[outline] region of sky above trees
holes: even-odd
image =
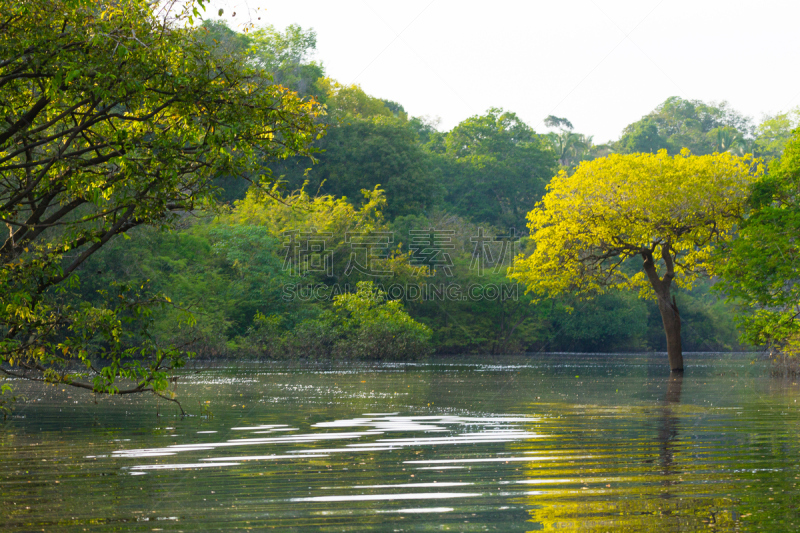
[[[316,30],[318,37],[317,58],[324,63],[327,74],[345,84],[359,83],[367,93],[402,103],[412,116],[442,117],[439,129],[448,130],[467,117],[483,113],[492,106],[514,111],[537,131],[547,131],[542,121],[550,114],[571,119],[577,130],[594,135],[596,143],[618,138],[626,125],[636,121],[670,96],[709,101],[727,100],[736,109],[758,121],[764,113],[780,112],[800,104],[800,71],[792,67],[800,40],[795,24],[800,14],[800,3],[770,0],[755,5],[742,0],[570,0],[563,2],[485,2],[442,0],[374,1],[339,1],[213,0],[206,11],[206,17],[216,17],[220,7],[231,27],[241,29],[246,23],[273,24],[280,29],[292,23]]]

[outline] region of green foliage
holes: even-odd
[[[424,284],[442,286],[444,295],[453,289],[463,291],[472,286],[505,286],[505,291],[514,291],[505,276],[505,265],[496,272],[490,266],[482,275],[474,268],[475,243],[471,240],[479,231],[479,225],[445,212],[397,217],[387,228],[380,214],[384,201],[381,191],[372,191],[360,210],[345,200],[328,197],[313,198],[303,191],[278,197],[255,189],[232,209],[213,219],[205,218],[177,232],[137,231],[131,240],[103,251],[86,268],[88,280],[81,288],[99,287],[119,278],[152,279],[152,288],[168,293],[178,308],[168,307],[153,321],[154,337],[188,345],[203,358],[232,357],[295,359],[340,357],[375,358],[403,358],[422,353],[407,340],[389,342],[393,321],[378,312],[371,321],[369,315],[332,305],[340,297],[350,305],[360,277],[354,272],[349,276],[342,275],[352,252],[344,237],[348,231],[392,231],[403,253],[385,259],[381,269],[394,270],[395,276],[380,283],[410,285]],[[534,305],[519,287],[514,298],[448,298],[416,299],[404,302],[407,315],[430,328],[429,349],[448,354],[478,353],[499,354],[532,351],[591,351],[660,349],[664,339],[658,321],[648,330],[648,316],[658,320],[658,312],[630,295],[612,293],[588,302],[548,300]],[[454,231],[453,277],[438,270],[434,276],[416,276],[408,264],[408,230],[430,228]],[[293,276],[283,268],[286,255],[284,231],[310,232],[314,229],[331,234],[325,249],[332,251],[334,277],[329,277],[323,272],[303,272],[303,276]],[[735,335],[725,329],[731,322],[711,305],[685,300],[691,296],[678,294],[692,309],[685,312],[687,348],[720,349],[735,345]],[[301,297],[300,293],[323,283],[342,287],[339,293],[328,291],[324,300]],[[180,308],[190,308],[196,321],[194,325],[176,325]],[[282,287],[300,283],[301,288],[287,296]],[[368,306],[380,299],[359,297],[354,300]],[[694,343],[693,331],[706,337],[702,343]],[[491,253],[498,258],[500,250],[494,243]],[[483,228],[490,234],[500,234],[499,229]],[[385,343],[369,342],[381,338]]]
[[[616,148],[619,153],[657,152],[665,148],[672,155],[678,154],[684,148],[688,148],[695,155],[706,155],[715,152],[731,151],[737,155],[742,155],[751,151],[745,139],[752,135],[752,126],[750,120],[729,107],[728,103],[708,104],[698,100],[686,100],[679,97],[670,97],[652,112],[640,120],[626,127],[621,138],[616,144]]]
[[[492,241],[485,243],[486,249],[480,250],[473,239],[482,232],[479,225],[451,213],[436,211],[427,216],[413,215],[395,218],[391,226],[403,250],[408,250],[409,230],[432,229],[452,232],[451,242],[455,248],[447,251],[453,262],[452,277],[440,268],[429,274],[410,271],[397,273],[391,283],[424,287],[429,292],[426,297],[405,302],[410,314],[433,329],[432,339],[437,352],[449,354],[480,353],[517,353],[533,346],[540,339],[529,331],[530,322],[536,319],[536,311],[526,297],[518,298],[521,294],[504,276],[514,254],[511,245],[507,250],[507,255],[501,264],[492,264],[481,270],[476,260],[482,261],[490,254],[496,261],[501,259],[502,243]],[[507,231],[483,226],[483,231],[490,239]],[[432,292],[434,287],[440,290],[441,297]],[[483,292],[485,287],[490,287],[488,298]],[[499,297],[502,289],[504,297]]]
[[[346,197],[357,204],[361,198],[361,189],[373,190],[378,185],[385,191],[387,202],[385,213],[389,218],[429,209],[441,200],[442,187],[435,179],[436,173],[429,158],[418,141],[417,122],[409,123],[405,113],[399,104],[369,96],[357,85],[344,86],[331,79],[321,79],[316,83],[327,105],[329,124],[326,137],[316,143],[320,151],[315,167],[311,168],[302,160],[292,159],[275,168],[275,173],[285,180],[290,191],[304,186],[309,191],[329,195]]]
[[[403,106],[396,102],[390,100],[382,99],[383,104],[384,103],[385,107],[389,109],[395,117],[403,119],[407,119],[407,114]]]
[[[797,191],[800,186],[800,128],[793,132],[780,160],[770,166],[769,173],[753,185],[750,200],[750,212],[739,233],[739,237],[724,250],[721,288],[742,305],[744,311],[739,318],[744,340],[755,345],[763,345],[794,355],[800,352],[800,323],[797,319],[800,308],[800,270],[798,266],[800,259],[797,237],[800,232],[800,198]]]
[[[323,77],[324,71],[321,64],[310,59],[316,48],[316,34],[313,29],[303,30],[299,25],[291,24],[282,33],[270,25],[247,34],[252,46],[250,58],[261,68],[272,74],[274,82],[295,91],[302,96],[311,95],[323,100],[326,96],[320,92],[317,81]]]
[[[744,138],[743,133],[731,126],[720,126],[709,131],[706,135],[707,140],[713,151],[719,153],[730,152],[739,155],[743,155],[752,151],[751,146],[751,142]]]
[[[556,159],[553,153],[534,131],[513,113],[491,108],[486,115],[472,117],[462,122],[444,137],[443,177],[446,202],[460,215],[500,227],[510,227],[523,228],[526,211],[542,197],[547,180],[556,172]],[[431,151],[437,151],[436,138],[431,143]]]
[[[735,350],[749,350],[753,347],[740,339],[736,326],[736,305],[727,301],[717,292],[715,280],[699,280],[691,290],[677,289],[675,293],[678,305],[681,310],[681,335],[684,350],[691,352],[719,352]],[[644,334],[643,345],[657,351],[666,351],[663,325],[656,301],[649,300],[644,303],[637,324],[641,324],[641,317],[645,316],[646,326],[640,331]]]
[[[549,351],[592,352],[641,351],[652,347],[646,337],[648,316],[658,317],[658,310],[651,311],[649,315],[645,304],[636,298],[634,293],[610,293],[585,301],[579,301],[571,296],[564,301],[552,301],[540,306],[546,310],[542,317],[548,325],[545,348]],[[663,328],[659,340],[663,342]]]
[[[220,58],[231,57],[245,58],[248,63],[264,72],[268,73],[274,83],[295,91],[302,96],[313,96],[319,99],[324,99],[326,95],[320,92],[317,82],[325,74],[321,64],[310,59],[316,48],[316,35],[313,29],[304,30],[298,25],[291,24],[282,32],[271,26],[262,27],[248,33],[239,33],[229,28],[224,20],[209,20],[202,21],[199,38],[213,54]]]
[[[12,7],[0,16],[1,29],[0,106],[8,121],[0,129],[0,213],[11,225],[11,237],[2,243],[3,267],[0,271],[0,347],[9,372],[104,392],[164,391],[170,370],[180,367],[189,351],[205,357],[404,359],[430,353],[507,353],[542,350],[632,350],[660,347],[656,308],[627,294],[606,294],[585,303],[568,291],[563,300],[533,302],[533,296],[393,301],[363,273],[344,274],[353,252],[347,233],[395,232],[393,242],[374,259],[402,285],[436,284],[448,289],[492,285],[520,289],[505,277],[505,268],[476,273],[474,237],[482,230],[494,236],[525,225],[525,214],[541,200],[547,183],[559,168],[571,175],[578,165],[610,149],[593,145],[591,137],[573,133],[569,120],[550,116],[545,123],[561,131],[539,136],[513,113],[495,109],[463,121],[450,132],[438,132],[433,120],[408,117],[402,105],[323,77],[323,66],[312,59],[317,35],[294,25],[281,32],[272,26],[243,34],[211,20],[193,28],[193,3],[170,20],[157,18],[144,1],[126,0],[120,4],[37,0]],[[750,123],[728,108],[673,98],[627,129],[616,149],[646,153],[689,146],[697,153],[749,150]],[[706,285],[677,295],[687,306],[687,347],[732,346],[728,308],[707,297]],[[424,276],[410,266],[409,230],[432,228],[454,231],[453,276],[439,270]],[[318,233],[324,233],[332,268],[306,271],[286,263],[290,237],[304,250]],[[770,118],[760,126],[761,151],[780,151],[789,115]],[[292,287],[324,284],[343,287],[322,300],[304,300]],[[673,180],[675,196],[649,203],[651,210],[679,211],[688,196]],[[758,193],[772,203],[774,194],[765,180]],[[221,197],[230,203],[221,210],[214,201]],[[120,377],[133,382],[121,390]]]
[[[622,137],[617,144],[617,148],[620,153],[656,153],[660,150],[667,149],[669,145],[666,139],[661,136],[658,125],[655,120],[649,117],[646,117],[641,120],[626,127]]]
[[[800,107],[796,107],[788,112],[780,113],[770,116],[765,117],[756,129],[757,137],[755,141],[755,145],[759,155],[770,161],[780,157],[792,137],[792,131],[800,126]]]
[[[12,387],[6,383],[2,383],[0,386],[0,413],[2,413],[3,421],[6,421],[8,416],[12,413],[11,405],[18,401],[24,401],[26,398],[20,395],[14,395]]]
[[[234,314],[241,302],[232,299],[228,281],[233,274],[229,265],[214,250],[206,228],[196,225],[181,231],[166,232],[151,228],[137,228],[127,240],[118,239],[92,257],[80,271],[83,281],[80,286],[81,298],[94,302],[105,286],[119,279],[129,280],[134,283],[147,283],[151,290],[170,295],[171,304],[153,314],[149,333],[156,342],[167,345],[174,344],[205,357],[226,354],[225,332],[235,327],[227,315]],[[191,321],[184,319],[191,312]]]
[[[6,120],[0,128],[0,216],[9,227],[9,235],[0,245],[0,354],[6,374],[37,380],[64,383],[106,394],[165,390],[169,370],[182,366],[185,353],[152,338],[152,308],[171,304],[165,295],[149,294],[147,285],[123,280],[103,286],[88,299],[79,299],[79,271],[90,257],[116,237],[140,226],[169,227],[183,214],[214,203],[213,179],[222,174],[269,182],[262,162],[311,152],[308,145],[321,134],[315,120],[321,107],[270,81],[269,75],[240,56],[209,49],[206,29],[191,26],[201,4],[188,3],[178,12],[167,8],[153,12],[154,5],[142,0],[102,3],[79,0],[38,0],[4,5],[0,20],[0,111]],[[117,384],[120,377],[132,382],[122,390]]]
[[[335,315],[340,322],[345,339],[346,347],[339,350],[358,358],[369,358],[390,360],[395,359],[416,358],[429,353],[430,329],[426,326],[415,321],[405,312],[402,302],[395,300],[387,300],[385,293],[374,288],[372,281],[358,282],[357,292],[338,296],[334,300]]]
[[[343,85],[327,77],[317,82],[318,87],[323,92],[330,116],[335,120],[346,122],[353,118],[394,117],[397,112],[401,119],[405,121],[406,117],[400,105],[367,95],[357,84]]]
[[[434,213],[429,217],[412,215],[395,219],[390,226],[396,235],[408,235],[408,229],[432,227],[454,231],[455,249],[450,251],[454,262],[453,277],[437,272],[435,276],[422,278],[395,276],[393,283],[424,283],[441,287],[443,295],[456,294],[454,298],[443,297],[406,301],[406,306],[411,316],[429,326],[433,332],[432,342],[438,354],[503,354],[546,351],[594,352],[664,350],[664,333],[658,308],[650,302],[638,300],[634,292],[613,292],[583,301],[570,293],[561,299],[546,299],[534,304],[532,294],[524,294],[524,287],[510,283],[506,276],[506,264],[496,272],[490,266],[482,274],[474,267],[475,245],[471,238],[478,234],[479,226],[451,214]],[[691,292],[677,291],[678,302],[683,308],[685,345],[688,350],[711,351],[739,348],[733,324],[731,306],[708,294],[708,283],[701,282]],[[503,287],[508,298],[462,298],[469,287],[493,287]],[[528,256],[533,251],[533,241],[525,238],[516,251]],[[491,249],[492,257],[498,257],[501,249],[495,244]],[[500,230],[488,229],[490,235],[501,234]]]
[[[509,277],[522,283],[537,297],[555,297],[561,295],[588,297],[614,289],[638,289],[641,297],[657,300],[665,332],[670,369],[674,371],[683,371],[681,320],[672,286],[690,289],[700,275],[716,266],[711,258],[714,247],[731,239],[743,212],[748,187],[763,171],[750,157],[737,157],[727,154],[692,156],[687,149],[673,158],[663,150],[656,154],[614,155],[584,163],[570,176],[564,170],[550,183],[546,196],[528,216],[534,250],[528,257],[520,257]],[[641,258],[641,271],[634,274],[632,266],[636,258]]]
[[[350,260],[351,248],[347,240],[347,233],[365,233],[384,230],[383,211],[386,205],[385,193],[379,188],[359,191],[364,200],[359,206],[355,206],[345,198],[336,198],[332,196],[311,196],[303,189],[281,197],[275,186],[269,194],[257,188],[251,189],[244,200],[236,202],[233,210],[218,217],[217,225],[240,225],[259,226],[283,244],[289,240],[291,232],[295,234],[298,242],[304,249],[309,238],[316,233],[329,234],[325,251],[331,253],[334,275],[341,275],[346,269],[346,263]],[[316,276],[315,280],[324,281],[328,277],[324,272],[305,273],[305,275]]]
[[[221,59],[232,57],[244,57],[248,52],[251,46],[251,39],[245,34],[239,33],[229,28],[224,20],[213,20],[209,19],[203,21],[201,25],[202,31],[198,32],[198,37],[209,51]]]
[[[183,344],[202,357],[285,357],[284,352],[302,354],[307,341],[313,343],[315,357],[325,357],[323,346],[332,347],[332,341],[325,343],[330,323],[312,323],[332,307],[332,300],[309,301],[286,289],[296,285],[304,288],[324,283],[356,286],[361,276],[356,271],[346,278],[342,276],[352,252],[346,234],[386,230],[381,213],[385,200],[382,190],[365,191],[365,203],[358,209],[345,200],[328,197],[311,197],[303,190],[281,197],[276,186],[270,191],[255,187],[233,208],[214,217],[203,217],[180,231],[169,233],[147,230],[136,231],[130,241],[114,243],[94,257],[84,270],[94,273],[81,288],[86,299],[113,279],[152,280],[151,287],[169,294],[176,307],[166,309],[153,321],[152,334],[156,340]],[[326,235],[325,252],[330,252],[332,277],[326,269],[309,271],[287,263],[289,238],[294,239],[299,249],[303,249],[320,234]],[[387,248],[386,258],[377,260],[382,269],[403,268],[404,257],[391,258]],[[181,309],[190,310],[196,321],[192,324],[179,324],[177,320]],[[298,333],[317,327],[313,336]],[[292,342],[279,340],[292,331]]]
[[[385,191],[387,203],[385,213],[390,218],[427,210],[441,201],[443,185],[435,179],[437,174],[430,159],[418,142],[416,133],[401,119],[380,114],[372,117],[350,116],[343,122],[329,128],[326,136],[318,145],[322,152],[318,157],[318,162],[307,174],[302,167],[286,168],[289,188],[298,188],[308,179],[307,190],[335,196],[344,196],[355,202],[359,201],[363,189],[373,189],[378,185]]]
[[[323,103],[328,97],[323,79],[324,71],[322,64],[309,59],[316,47],[316,36],[313,30],[304,30],[296,25],[291,25],[281,32],[270,26],[247,33],[239,33],[232,30],[222,21],[204,21],[200,35],[206,43],[213,45],[212,53],[223,56],[240,55],[249,64],[261,69],[274,83]],[[304,156],[260,161],[263,166],[260,170],[271,177],[273,168],[278,175],[284,174],[296,178],[291,185],[296,189],[302,185],[305,173],[313,160]],[[214,181],[220,199],[229,203],[244,197],[251,183],[250,179],[241,179],[235,175],[223,174],[216,177]],[[325,118],[321,114],[317,120]]]
[[[546,136],[546,140],[556,155],[561,168],[570,171],[581,161],[590,160],[598,156],[602,151],[604,156],[610,148],[604,145],[594,146],[593,137],[573,132],[573,124],[565,118],[556,117],[551,115],[546,118],[544,122],[546,126],[559,129],[559,132],[549,132]]]
[[[405,360],[418,358],[431,353],[431,329],[410,317],[399,300],[388,300],[385,293],[375,287],[372,281],[358,282],[356,292],[334,296],[332,309],[326,309],[316,318],[303,321],[295,328],[282,335],[278,317],[258,315],[254,324],[251,340],[257,344],[260,353],[279,358],[303,359],[332,357],[350,359],[389,360]]]

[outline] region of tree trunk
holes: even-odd
[[[683,363],[681,337],[681,325],[679,312],[673,296],[671,301],[669,301],[669,294],[664,295],[659,295],[658,304],[661,315],[666,338],[669,364],[672,372],[683,372]]]
[[[671,294],[671,284],[674,277],[674,265],[668,244],[663,244],[661,250],[666,269],[663,279],[659,277],[653,256],[653,249],[643,248],[642,255],[644,260],[643,267],[652,286],[657,296],[659,310],[661,315],[667,343],[668,361],[672,372],[683,372],[684,367],[683,363],[681,337],[681,325],[679,312],[674,298]]]

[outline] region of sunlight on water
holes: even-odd
[[[29,399],[2,428],[0,522],[1,531],[222,531],[275,529],[282,531],[700,531],[788,531],[800,529],[800,416],[797,384],[770,378],[749,357],[724,355],[696,356],[697,364],[679,381],[664,373],[663,361],[648,356],[515,358],[498,364],[447,361],[308,370],[272,364],[267,368],[222,369],[186,376],[177,392],[189,412],[200,403],[211,407],[209,416],[180,417],[153,397],[99,399],[86,394],[77,406],[60,388],[14,383]]]
[[[410,493],[388,494],[355,495],[333,496],[325,496],[302,498],[294,498],[289,500],[295,502],[332,502],[365,501],[379,501],[433,499],[465,498],[482,496],[482,493],[459,493],[436,492],[432,493]]]
[[[454,508],[442,507],[435,507],[431,508],[404,509],[383,511],[381,512],[401,513],[405,514],[412,513],[443,513],[452,511],[456,510]]]

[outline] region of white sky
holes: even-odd
[[[764,113],[782,112],[800,104],[800,2],[794,0],[594,0],[506,1],[426,0],[386,1],[256,0],[212,0],[205,13],[214,19],[221,6],[232,29],[250,20],[282,29],[292,22],[317,31],[317,59],[323,63],[329,76],[344,84],[357,83],[370,95],[399,102],[413,116],[441,117],[440,130],[448,130],[466,118],[496,106],[515,112],[538,132],[546,131],[541,121],[550,114],[570,119],[578,132],[594,135],[596,144],[618,138],[624,126],[639,119],[671,95],[707,101],[727,100],[734,108],[758,122]]]

